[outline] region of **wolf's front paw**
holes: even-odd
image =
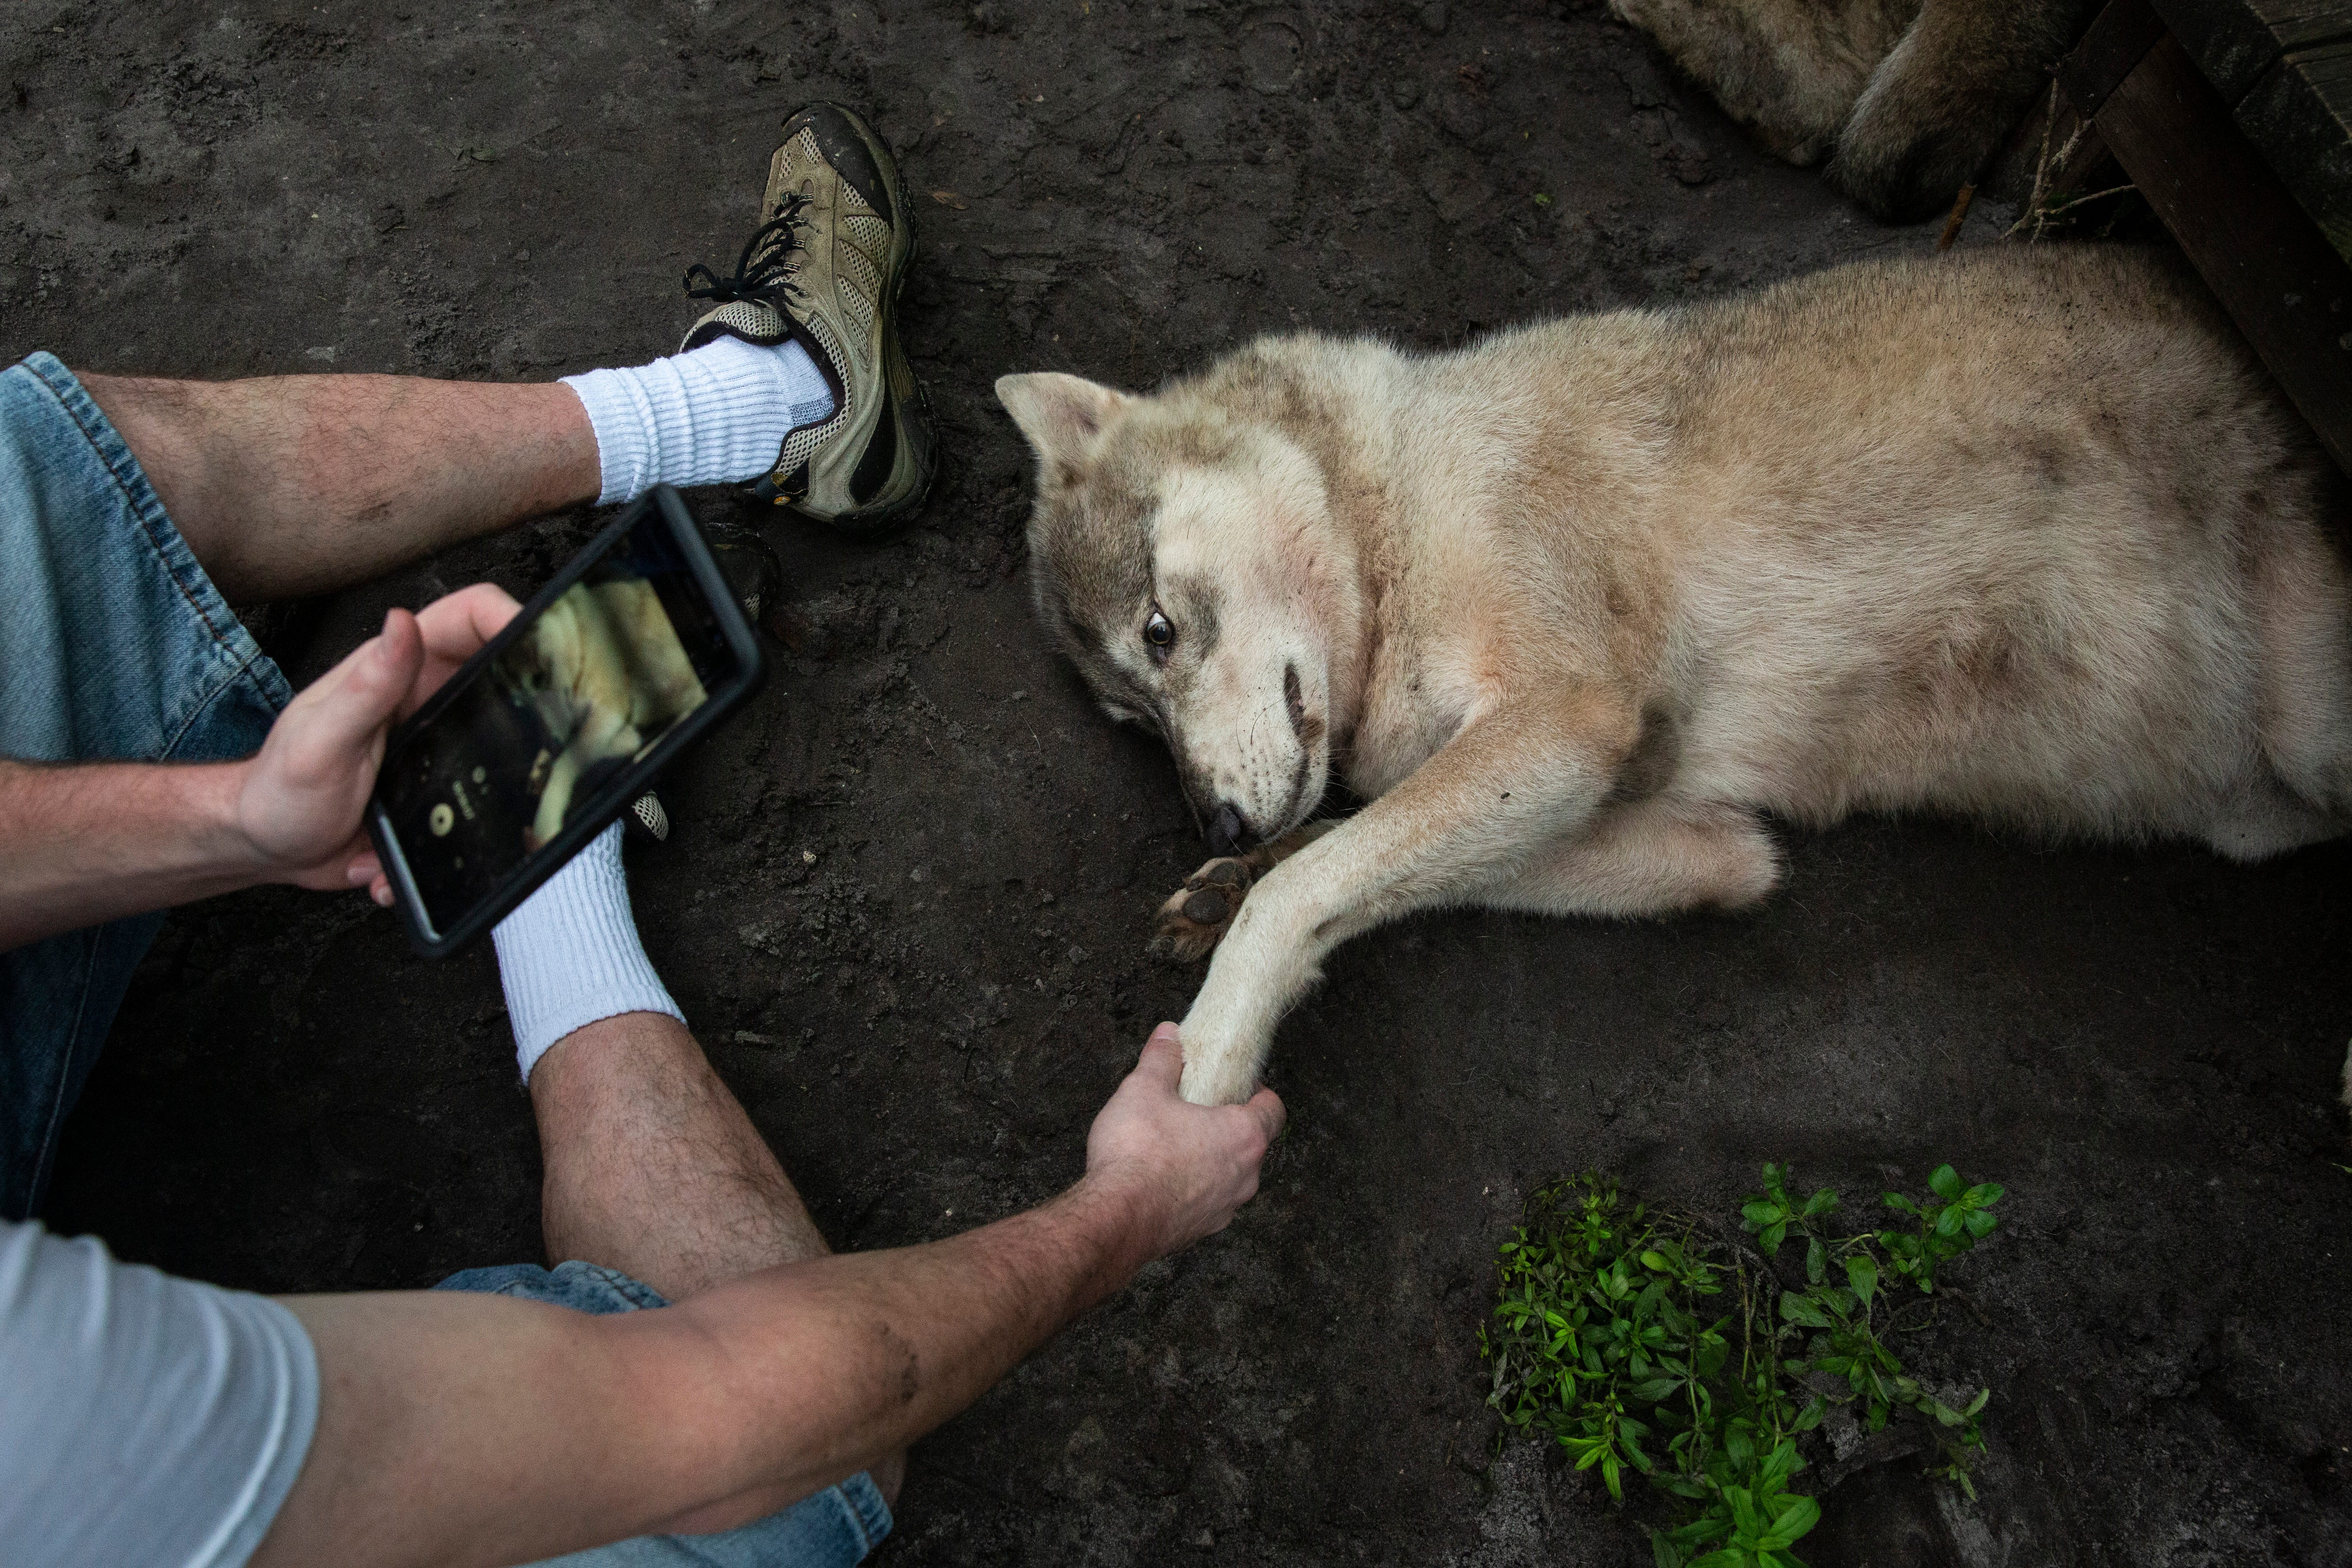
[[[1156,919],[1151,952],[1180,962],[1197,962],[1207,957],[1223,936],[1249,892],[1253,880],[1252,869],[1242,858],[1222,858],[1209,861],[1187,879],[1183,887],[1162,905]]]
[[[2012,122],[1976,105],[1969,116],[1936,122],[1899,118],[1896,105],[1879,98],[1865,104],[1848,127],[1826,172],[1829,181],[1885,223],[1898,224],[1920,221],[1949,209],[1960,186],[1973,178],[1998,145],[1999,131],[1987,129]]]

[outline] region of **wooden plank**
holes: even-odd
[[[2345,0],[2240,0],[2278,40],[2283,47],[2289,50],[2307,47],[2352,35],[2352,4]]]
[[[2305,215],[2277,174],[2236,126],[2228,108],[2178,41],[2168,36],[2158,42],[2107,99],[2095,122],[2116,156],[2345,473],[2352,474],[2352,269]]]
[[[2155,9],[2227,103],[2237,104],[2284,54],[2352,37],[2352,0],[2153,0]]]
[[[2238,124],[2339,253],[2352,258],[2352,42],[2341,42],[2284,56],[2263,75],[2233,111]]]
[[[2056,76],[2065,98],[2084,117],[2095,117],[2108,95],[2126,77],[2148,49],[2166,31],[2166,24],[2146,0],[2108,0],[2074,48],[2060,63]]]
[[[2340,254],[2352,258],[2352,0],[2111,0],[2059,70],[2067,96],[2094,115],[2115,80],[2116,61],[2135,50],[2149,6],[2233,111],[2239,125]]]
[[[2309,221],[2278,176],[2236,127],[2228,109],[2177,40],[2168,37],[2154,46],[2108,99],[2096,122],[2115,154],[2344,472],[2352,475],[2352,269]]]

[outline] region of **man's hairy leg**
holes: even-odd
[[[544,1159],[542,1224],[550,1262],[582,1259],[625,1272],[676,1301],[771,1267],[828,1255],[829,1248],[772,1152],[684,1026],[665,1014],[635,1012],[593,1023],[568,1036],[534,1066],[529,1080]],[[905,1471],[903,1453],[873,1466],[875,1482],[893,1506]]]
[[[601,485],[597,441],[579,396],[562,384],[501,384],[366,374],[278,376],[212,383],[82,374],[80,381],[130,446],[200,563],[233,605],[318,593],[368,580],[425,555],[526,519],[595,500]]]
[[[683,1025],[665,1014],[636,1012],[590,1024],[569,1036],[534,1067],[530,1083],[545,1165],[541,1218],[550,1261],[582,1259],[621,1270],[676,1300],[761,1268],[825,1255],[829,1250],[773,1154]]]

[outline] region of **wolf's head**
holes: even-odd
[[[1157,729],[1171,748],[1183,786],[1216,854],[1284,835],[1305,821],[1320,801],[1329,774],[1335,704],[1354,700],[1344,662],[1360,614],[1349,547],[1333,524],[1320,471],[1306,452],[1271,424],[1237,416],[1195,387],[1139,398],[1067,374],[1047,373],[1003,376],[995,390],[1038,456],[1037,497],[1028,532],[1036,608],[1112,718]]]

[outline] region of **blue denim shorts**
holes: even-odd
[[[643,1537],[547,1561],[566,1568],[851,1568],[887,1535],[893,1524],[890,1510],[868,1474],[861,1473],[751,1525],[718,1534]],[[594,1264],[570,1260],[551,1270],[529,1264],[469,1269],[452,1275],[435,1289],[496,1294],[547,1302],[598,1316],[667,1306],[662,1295],[625,1274]]]
[[[285,679],[232,614],[190,552],[125,443],[71,374],[49,354],[37,353],[0,374],[0,757],[25,762],[201,762],[236,759],[256,751],[291,695]],[[80,1092],[140,961],[163,918],[152,913],[58,936],[0,954],[0,1218],[21,1220],[36,1213],[47,1188],[63,1121]]]

